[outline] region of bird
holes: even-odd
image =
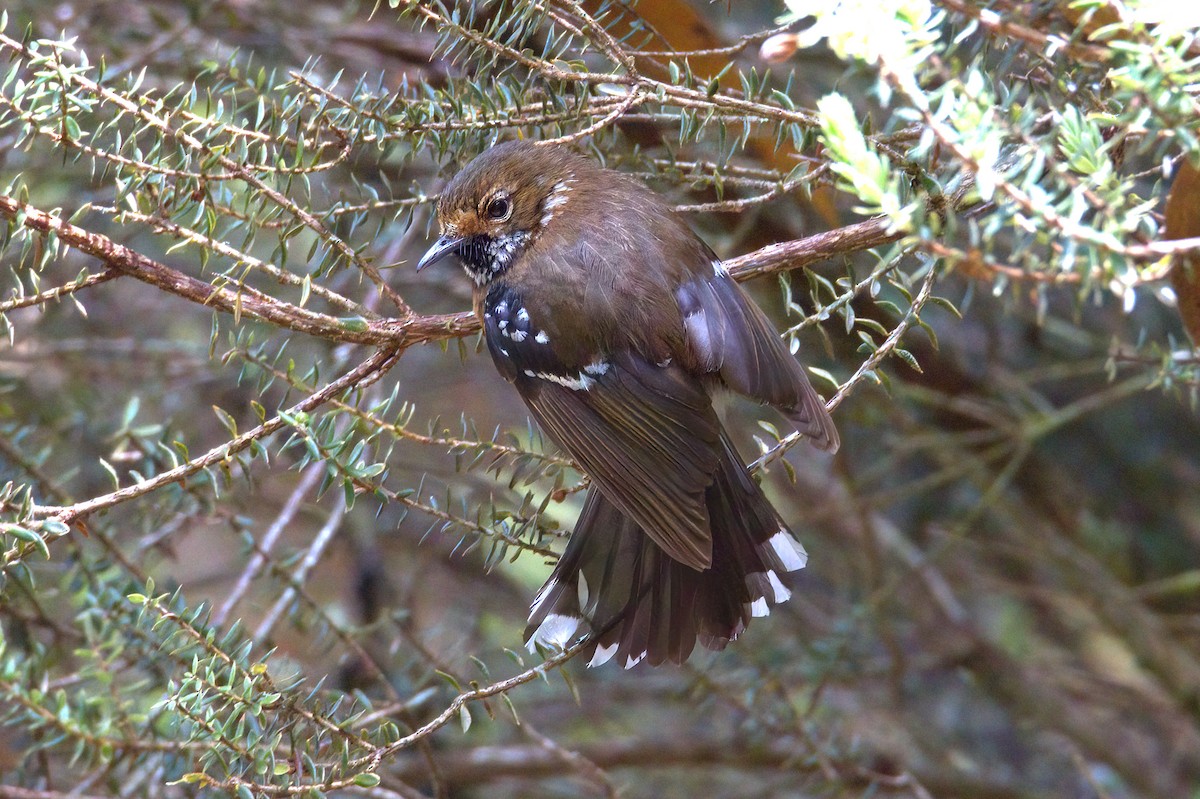
[[[531,653],[561,651],[578,643],[593,667],[614,660],[626,667],[685,662],[697,646],[719,651],[791,594],[780,575],[805,567],[808,554],[752,477],[714,410],[714,395],[729,390],[774,407],[817,448],[831,452],[839,448],[839,433],[804,368],[722,261],[665,200],[637,180],[563,146],[518,140],[494,145],[469,161],[447,184],[435,204],[441,234],[418,262],[418,271],[446,258],[457,258],[473,283],[473,302],[491,358],[502,376],[513,384],[542,431],[586,473],[591,483],[572,533],[551,575],[532,602],[525,639]]]

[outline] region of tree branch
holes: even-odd
[[[207,467],[227,459],[250,446],[252,442],[270,435],[287,426],[284,416],[310,412],[344,391],[353,388],[372,375],[388,368],[400,356],[400,350],[387,349],[376,352],[352,370],[291,407],[286,414],[277,415],[249,431],[175,468],[121,489],[69,506],[35,506],[32,513],[33,518],[57,518],[69,524],[82,517],[148,493],[169,484],[186,478]],[[3,563],[12,562],[14,553],[19,546],[4,554]]]
[[[250,287],[241,287],[237,290],[218,287],[173,269],[107,237],[87,230],[10,196],[0,195],[0,215],[35,231],[55,234],[60,241],[100,260],[108,267],[186,299],[240,316],[245,315],[290,329],[338,341],[382,345],[389,340],[370,330],[363,320],[344,320],[310,311],[276,299]]]
[[[62,242],[102,261],[107,267],[195,303],[240,316],[247,316],[298,332],[337,342],[398,347],[464,337],[480,331],[479,323],[472,312],[427,315],[387,320],[345,319],[310,311],[246,286],[235,289],[219,287],[179,271],[100,234],[85,229],[10,196],[0,195],[0,215],[38,232],[55,234]],[[905,234],[891,229],[887,219],[879,217],[800,239],[770,245],[726,261],[731,274],[739,281],[804,267],[825,259],[892,243]]]

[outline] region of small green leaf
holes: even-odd
[[[68,525],[60,520],[56,519],[46,519],[41,525],[43,533],[58,536],[66,535],[70,529]]]
[[[898,357],[914,370],[919,373],[923,373],[923,371],[919,365],[916,358],[908,351],[902,348],[896,347],[893,352]]]
[[[136,396],[132,396],[128,402],[124,410],[122,422],[122,428],[126,429],[131,426],[137,415],[140,407],[140,398]]]
[[[48,559],[51,557],[47,546],[42,536],[37,532],[21,527],[15,525],[6,528],[6,531],[14,537],[20,540],[34,545]]]
[[[214,404],[212,408],[219,421],[234,437],[238,436],[237,422],[230,414]]]
[[[353,777],[353,781],[356,786],[367,788],[375,787],[379,785],[381,780],[377,774],[369,772],[366,772],[357,774]]]

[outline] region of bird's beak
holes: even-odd
[[[427,251],[416,264],[416,271],[420,271],[426,267],[450,255],[456,254],[464,243],[465,237],[460,236],[442,235]]]

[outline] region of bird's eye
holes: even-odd
[[[511,202],[507,196],[501,195],[493,198],[487,203],[486,209],[486,213],[489,219],[497,221],[501,221],[508,218],[512,209]]]

